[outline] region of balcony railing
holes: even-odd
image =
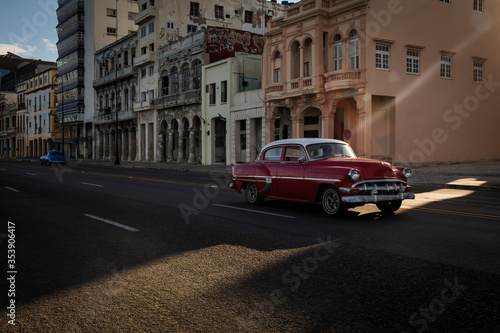
[[[144,54],[135,58],[134,62],[134,66],[141,66],[146,64],[155,62],[156,60],[156,53],[154,52],[148,52]]]
[[[116,80],[116,76],[120,79],[126,78],[126,77],[134,75],[137,73],[137,68],[135,68],[131,66],[126,67],[118,70],[116,74],[118,75],[115,75],[115,71],[114,69],[110,70],[108,74],[104,76],[93,81],[93,86],[96,87],[112,83]]]
[[[194,90],[187,91],[185,92],[181,92],[174,94],[159,97],[155,99],[155,108],[159,109],[178,106],[180,105],[184,105],[201,103],[201,91],[199,88]]]
[[[325,89],[328,90],[341,89],[363,87],[366,83],[366,70],[358,69],[349,70],[337,72],[332,72],[325,74]]]
[[[94,122],[96,125],[99,124],[112,123],[116,121],[116,115],[115,111],[112,111],[108,114],[102,114],[95,117],[94,118]],[[136,112],[135,114],[132,110],[129,110],[125,111],[119,111],[118,114],[118,121],[122,121],[135,119],[136,117]]]
[[[339,6],[359,0],[309,0],[305,1],[302,1],[292,5],[285,10],[285,17],[288,18],[307,11],[315,9],[327,8],[331,8]]]
[[[152,18],[154,18],[157,14],[157,10],[156,6],[148,5],[148,7],[146,9],[142,10],[137,14],[136,15],[134,20],[136,25],[140,25],[141,24],[146,20]]]

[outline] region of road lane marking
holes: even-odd
[[[119,227],[132,232],[137,232],[141,230],[122,224],[114,221],[113,221],[103,218],[90,214],[84,214],[84,216],[100,221],[105,223]]]
[[[36,176],[38,174],[30,173],[25,173],[28,175]]]
[[[5,186],[6,189],[16,192],[20,192],[21,191],[7,186]]]
[[[99,187],[104,187],[103,185],[90,183],[84,182],[80,182],[80,184],[92,186]]]
[[[222,207],[227,208],[245,211],[256,213],[264,214],[269,215],[287,218],[294,219],[297,217],[285,215],[280,214],[272,213],[261,211],[243,208],[225,205],[217,204],[211,204],[214,206]]]

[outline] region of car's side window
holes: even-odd
[[[286,147],[285,154],[285,161],[296,162],[301,158],[305,158],[307,156],[306,155],[303,148],[302,147],[298,147],[292,146],[294,147]]]
[[[272,148],[264,152],[263,160],[268,161],[280,161],[281,159],[281,157],[282,147],[274,147],[276,148]]]

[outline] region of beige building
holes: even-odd
[[[433,0],[421,1],[343,0],[308,0],[290,6],[282,19],[274,20],[268,32],[264,57],[264,85],[266,89],[266,115],[267,142],[286,137],[314,137],[341,138],[347,135],[350,143],[359,155],[406,163],[471,160],[500,158],[500,150],[491,148],[488,143],[500,141],[498,106],[500,102],[500,67],[498,55],[500,50],[497,34],[500,29],[500,1],[467,1]]]
[[[17,110],[17,142],[18,152],[17,156],[37,158],[43,155],[49,150],[59,148],[61,141],[61,128],[56,118],[57,96],[57,69],[53,68],[34,75],[28,78],[17,86],[18,97],[22,96],[22,102],[18,104],[25,107]]]

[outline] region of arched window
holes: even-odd
[[[169,94],[169,77],[167,72],[165,71],[163,72],[162,73],[162,92],[163,96],[165,96]]]
[[[274,59],[275,58],[276,59],[280,59],[281,57],[281,53],[278,51],[276,51]]]
[[[190,84],[190,71],[189,66],[188,64],[184,64],[182,67],[182,91],[186,91],[189,90]]]
[[[338,34],[334,36],[334,70],[337,71],[342,70],[342,40],[341,36]]]
[[[359,69],[359,36],[357,30],[352,30],[350,34],[350,68],[353,69]]]
[[[290,78],[294,79],[299,78],[300,74],[300,45],[298,41],[294,41],[291,48],[291,73],[292,77]]]
[[[171,71],[171,80],[172,78],[171,87],[172,89],[171,93],[173,94],[177,94],[179,91],[179,80],[177,67],[174,67]]]
[[[197,59],[193,62],[193,88],[195,89],[199,89],[201,86],[201,61]]]
[[[313,76],[312,69],[313,69],[312,56],[312,41],[309,37],[308,39],[306,39],[304,43],[303,56],[303,77],[308,77]]]

